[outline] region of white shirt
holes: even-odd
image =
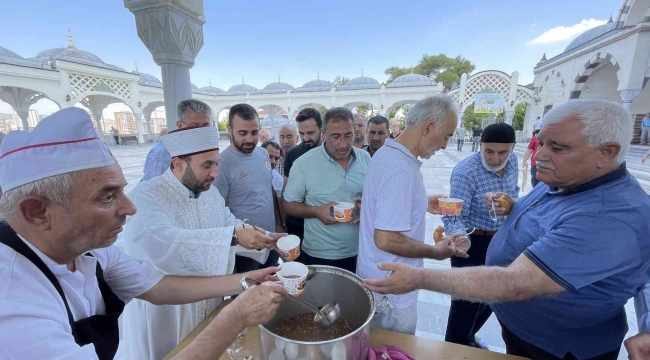
[[[378,249],[374,240],[374,229],[398,232],[415,241],[424,242],[425,232],[425,217],[428,204],[426,191],[420,169],[422,163],[415,158],[406,148],[393,140],[387,139],[385,144],[376,152],[371,161],[367,171],[364,183],[360,227],[358,260],[357,265],[357,274],[364,279],[377,279],[389,276],[389,271],[380,271],[377,267],[378,263],[395,262],[403,263],[416,267],[423,267],[423,259],[405,258]],[[389,303],[392,308],[403,309],[408,307],[417,301],[418,292],[414,291],[403,295],[388,295]]]
[[[0,358],[4,360],[89,359],[98,359],[92,344],[81,347],[74,342],[64,302],[54,287],[41,271],[30,261],[4,244],[0,244]],[[162,279],[163,274],[154,269],[151,265],[133,260],[113,246],[90,251],[94,257],[81,256],[74,259],[76,271],[72,272],[68,270],[66,265],[57,264],[31,244],[23,239],[32,250],[38,255],[57,278],[66,297],[75,321],[97,314],[105,314],[105,306],[96,280],[96,265],[98,260],[104,272],[105,279],[115,294],[126,303],[154,287]]]
[[[543,124],[542,120],[538,120],[534,122],[534,130],[538,130],[541,129],[541,128]]]
[[[211,276],[231,274],[234,268],[235,248],[230,246],[234,227],[243,224],[231,214],[219,192],[214,186],[197,197],[186,188],[173,174],[170,169],[162,175],[139,183],[129,196],[138,209],[136,214],[128,218],[124,229],[124,240],[125,252],[136,259],[150,263],[166,275],[189,276]],[[126,358],[135,360],[162,359],[222,301],[221,297],[182,305],[156,305],[137,299],[126,307],[124,317],[124,349]]]
[[[276,170],[274,168],[272,172],[273,176],[272,185],[277,194],[278,198],[280,198],[282,194],[282,190],[284,182],[284,180],[283,176],[279,174],[280,173]]]

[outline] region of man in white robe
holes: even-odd
[[[151,263],[155,268],[167,275],[196,276],[211,276],[232,274],[237,243],[246,248],[256,250],[268,248],[284,234],[268,234],[242,222],[231,214],[219,192],[212,184],[217,174],[219,131],[213,127],[199,127],[174,131],[162,137],[163,143],[172,156],[172,163],[169,169],[162,175],[138,184],[129,196],[138,208],[138,212],[127,220],[124,233],[126,253],[138,260]],[[191,304],[158,306],[142,301],[135,300],[125,309],[125,351],[128,359],[161,359],[212,311],[218,306],[222,299],[216,298]]]
[[[267,280],[265,270],[239,275],[204,277],[184,277],[164,275],[150,264],[133,260],[113,245],[128,215],[133,215],[137,210],[124,192],[126,181],[119,165],[94,129],[89,114],[82,109],[71,107],[57,112],[41,121],[32,132],[12,131],[0,145],[0,185],[2,189],[0,200],[0,342],[0,360],[34,360],[55,359],[78,360],[113,360],[118,349],[119,333],[118,319],[125,304],[135,298],[161,305],[190,303],[241,292],[239,282],[243,276],[254,277],[261,281]],[[170,359],[177,360],[218,359],[244,328],[266,322],[272,319],[286,292],[280,284],[266,283],[241,294],[214,319],[185,349]]]

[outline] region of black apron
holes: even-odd
[[[48,279],[55,288],[64,302],[75,342],[81,347],[92,343],[100,360],[112,360],[117,352],[119,341],[118,319],[124,309],[125,304],[113,292],[108,284],[104,279],[104,274],[99,262],[97,262],[96,275],[98,283],[106,308],[106,315],[94,315],[87,318],[75,321],[63,291],[56,277],[34,251],[21,240],[10,226],[5,223],[0,223],[0,242],[6,245],[32,262]],[[87,255],[92,256],[89,252]]]

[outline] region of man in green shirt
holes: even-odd
[[[369,153],[353,146],[354,134],[354,115],[350,110],[343,108],[332,108],[325,113],[323,121],[324,139],[323,146],[314,148],[295,161],[291,170],[284,193],[284,208],[287,214],[305,219],[305,229],[301,255],[297,261],[307,265],[331,265],[355,272],[358,249],[359,228],[358,220],[348,223],[340,223],[331,215],[332,207],[339,202],[354,203],[357,198],[361,198],[366,171],[370,160]]]

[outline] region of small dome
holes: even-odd
[[[0,47],[0,63],[4,63],[14,65],[33,67],[38,68],[42,68],[42,64],[39,62],[24,59],[23,57],[3,47]]]
[[[317,79],[318,80],[313,80],[308,82],[301,87],[300,87],[294,90],[297,92],[316,91],[330,91],[332,87],[332,85],[329,81]]]
[[[394,81],[387,85],[387,87],[399,87],[420,86],[427,86],[432,85],[432,81],[427,77],[423,75],[419,74],[414,74],[406,74],[398,77]]]
[[[362,89],[377,89],[381,87],[381,86],[377,80],[372,78],[362,76],[354,79],[350,80],[344,85],[339,86],[339,89],[343,90]]]
[[[262,89],[262,92],[267,93],[279,93],[294,90],[293,86],[289,84],[281,82],[276,82],[269,84]]]
[[[225,91],[219,88],[210,86],[206,86],[199,89],[210,94],[217,94],[222,93]]]
[[[80,50],[73,46],[69,46],[66,48],[58,48],[46,50],[41,52],[35,57],[32,60],[38,61],[44,64],[47,64],[51,58],[92,66],[113,70],[125,72],[125,70],[114,65],[104,63],[101,59],[92,53]]]
[[[258,89],[252,86],[244,84],[238,84],[240,85],[235,85],[231,87],[228,91],[223,94],[226,95],[244,95],[247,93],[254,93],[258,91]]]
[[[605,24],[598,26],[586,31],[580,35],[575,39],[566,47],[565,52],[574,49],[611,31],[615,28],[615,22],[609,22]]]
[[[152,75],[144,73],[140,73],[139,76],[140,77],[139,84],[145,86],[150,86],[154,87],[163,88],[162,83],[159,79]]]
[[[191,85],[191,89],[194,91],[195,90],[201,90],[196,85],[192,83]]]

